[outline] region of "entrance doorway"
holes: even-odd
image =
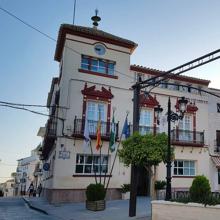
[[[143,167],[139,167],[138,170],[137,175],[138,173],[137,178],[137,196],[150,196],[150,176],[148,171]]]

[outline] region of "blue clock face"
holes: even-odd
[[[94,49],[96,53],[96,54],[100,55],[104,55],[106,51],[105,47],[103,45],[99,44],[98,44],[96,45],[95,45]]]

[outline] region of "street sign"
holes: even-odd
[[[48,163],[44,163],[43,168],[45,171],[49,171],[50,167],[50,164]]]

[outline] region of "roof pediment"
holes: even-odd
[[[87,87],[87,83],[86,83],[83,90],[81,90],[82,94],[86,96],[103,98],[108,99],[112,99],[114,97],[112,93],[111,94],[111,90],[109,87],[108,91],[106,88],[102,87],[101,86],[101,90],[96,90],[96,86],[95,85],[90,87]]]
[[[62,24],[60,27],[56,48],[54,60],[59,61],[61,60],[62,53],[65,42],[66,36],[66,34],[69,34],[82,37],[99,41],[116,45],[130,49],[130,50],[132,54],[133,50],[138,46],[135,42],[119,37],[98,29],[87,27],[73,25],[67,24]]]
[[[159,104],[159,103],[156,98],[156,96],[152,97],[150,94],[146,95],[142,93],[141,95],[140,93],[140,104],[142,107],[146,107],[153,108]]]

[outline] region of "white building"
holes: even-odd
[[[99,163],[100,159],[99,152],[95,149],[97,124],[99,112],[101,112],[101,134],[103,142],[101,174],[103,183],[106,168],[109,176],[115,153],[108,154],[108,150],[110,134],[110,126],[113,114],[112,108],[116,106],[115,117],[117,124],[117,141],[122,131],[126,110],[130,112],[128,119],[132,123],[133,106],[132,102],[133,92],[131,88],[139,76],[145,79],[161,75],[161,71],[130,64],[130,56],[138,45],[133,42],[105,32],[96,28],[92,28],[63,24],[60,28],[54,59],[60,63],[59,77],[53,78],[47,102],[51,117],[47,121],[42,150],[44,164],[48,164],[49,170],[44,172],[43,180],[44,193],[50,202],[75,201],[85,201],[85,188],[94,181],[94,168],[99,173]],[[184,120],[177,124],[172,124],[172,144],[175,150],[175,160],[173,164],[172,190],[184,190],[189,188],[195,175],[204,175],[209,178],[213,191],[219,190],[219,185],[216,178],[218,173],[209,152],[213,147],[213,138],[210,134],[209,117],[217,117],[209,115],[209,102],[213,102],[207,94],[199,91],[199,89],[208,90],[209,81],[192,77],[170,75],[170,81],[177,85],[173,86],[164,84],[154,89],[148,97],[141,93],[140,102],[141,111],[140,118],[140,133],[167,131],[166,113],[168,97],[171,98],[172,110],[178,112],[177,98],[184,96],[189,100]],[[117,199],[121,196],[118,190],[122,184],[130,182],[130,168],[126,168],[117,158],[112,175],[107,196],[108,199]],[[140,174],[138,181],[138,195],[144,195],[149,194],[150,182],[148,172],[144,168],[139,170]],[[92,142],[92,148],[95,158],[91,156],[90,150],[85,152],[83,146],[83,138],[85,119],[86,115],[89,122],[89,129]],[[154,107],[160,104],[164,110],[164,115],[159,126],[156,122]],[[166,174],[165,164],[161,163],[158,168],[157,179],[165,180]],[[198,88],[197,90],[181,86],[188,85]]]
[[[15,181],[14,179],[10,179],[5,182],[6,183],[1,184],[2,186],[2,190],[4,194],[4,197],[10,197],[15,196],[14,185],[15,185]]]
[[[18,195],[23,195],[27,194],[28,189],[31,183],[33,182],[35,187],[36,188],[38,184],[38,179],[35,177],[38,177],[37,172],[41,171],[40,170],[39,164],[40,162],[38,152],[38,148],[35,149],[31,151],[31,156],[24,158],[18,160],[18,163],[16,173],[17,173],[16,178]]]

